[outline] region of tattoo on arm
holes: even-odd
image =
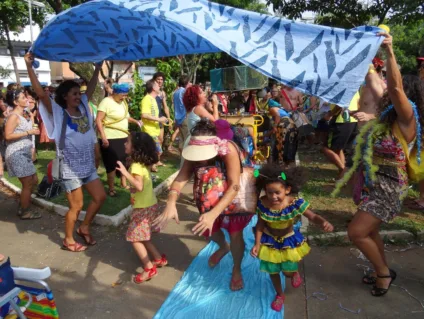
[[[234,185],[233,188],[234,191],[238,192],[240,190],[240,186],[238,185]]]

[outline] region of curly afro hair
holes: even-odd
[[[285,187],[291,187],[291,193],[299,193],[301,186],[306,182],[304,171],[302,168],[297,167],[285,170],[281,166],[274,164],[265,164],[259,171],[259,175],[256,180],[256,187],[259,194],[262,190],[266,190],[266,186],[270,184],[277,183],[281,183]],[[281,176],[283,172],[286,177],[285,181]]]
[[[146,133],[142,132],[132,132],[130,136],[131,136],[131,141],[133,150],[130,156],[129,160],[129,164],[134,163],[138,163],[142,164],[146,166],[150,166],[157,163],[159,159],[158,160],[158,155],[156,150],[156,146],[155,142],[151,136]]]

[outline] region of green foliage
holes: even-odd
[[[403,25],[390,25],[391,29],[391,33],[393,36],[393,45],[397,60],[398,64],[401,66],[401,70],[404,75],[409,73],[416,74],[416,57],[420,56],[420,52],[424,47],[424,19],[415,22],[410,23]]]
[[[167,98],[167,104],[170,111],[170,115],[171,119],[174,119],[174,109],[172,103],[172,99],[173,93],[177,87],[179,74],[181,74],[181,66],[179,61],[175,58],[172,58],[166,61],[161,60],[157,60],[157,65],[156,63],[157,70],[165,74],[164,88]]]
[[[265,4],[258,0],[215,0],[214,2],[230,6],[237,8],[263,13],[268,13],[267,7]]]
[[[424,12],[424,5],[422,0],[389,0],[391,1],[371,0],[366,2],[354,0],[332,0],[331,2],[318,0],[267,0],[268,5],[272,4],[275,11],[291,19],[296,18],[300,18],[304,12],[311,11],[321,16],[325,16],[330,15],[330,18],[337,20],[338,24],[356,26],[362,25],[368,23],[371,17],[377,18],[376,24],[382,24],[388,16],[392,21],[403,22],[421,19]]]
[[[130,100],[129,107],[129,112],[131,116],[135,119],[141,119],[141,115],[140,111],[141,101],[145,94],[145,86],[143,81],[140,77],[137,68],[135,68],[133,76],[133,85],[128,94]]]
[[[10,66],[11,65],[5,66],[7,67],[0,66],[0,76],[1,78],[5,78],[9,77],[9,76],[11,73],[10,68],[9,70]]]

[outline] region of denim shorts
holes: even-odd
[[[95,171],[89,176],[84,178],[66,179],[62,180],[61,184],[62,188],[65,192],[69,193],[99,178],[99,177],[96,171]]]

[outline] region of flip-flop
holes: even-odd
[[[70,244],[66,242],[66,238],[63,242],[62,249],[65,250],[73,252],[82,252],[86,250],[87,250],[88,247],[81,244],[77,242],[73,243],[75,244]],[[73,249],[69,248],[71,247],[75,247]]]
[[[42,218],[42,216],[40,212],[30,211],[26,210],[28,211],[23,212],[19,215],[17,216],[19,216],[21,220],[31,220],[38,219]]]
[[[112,197],[116,197],[117,195],[116,191],[114,190],[109,190],[108,193],[109,196]]]
[[[230,286],[230,290],[234,291],[238,291],[243,289],[244,287],[243,279],[241,278],[237,280],[231,279]],[[238,286],[239,283],[241,283],[241,284],[240,288],[236,289],[233,289],[234,286]]]
[[[414,199],[416,200],[413,200],[407,203],[405,203],[405,206],[411,209],[420,211],[424,211],[424,205],[420,204],[418,201],[418,199]]]
[[[87,234],[82,232],[80,228],[78,228],[76,232],[81,238],[83,238],[87,245],[93,246],[97,244],[97,243],[96,239],[95,241],[91,234]]]
[[[223,257],[224,257],[229,253],[229,249],[226,253],[219,257],[218,254],[219,250],[217,250],[211,255],[208,261],[208,264],[210,268],[214,268],[215,267],[219,264]]]

